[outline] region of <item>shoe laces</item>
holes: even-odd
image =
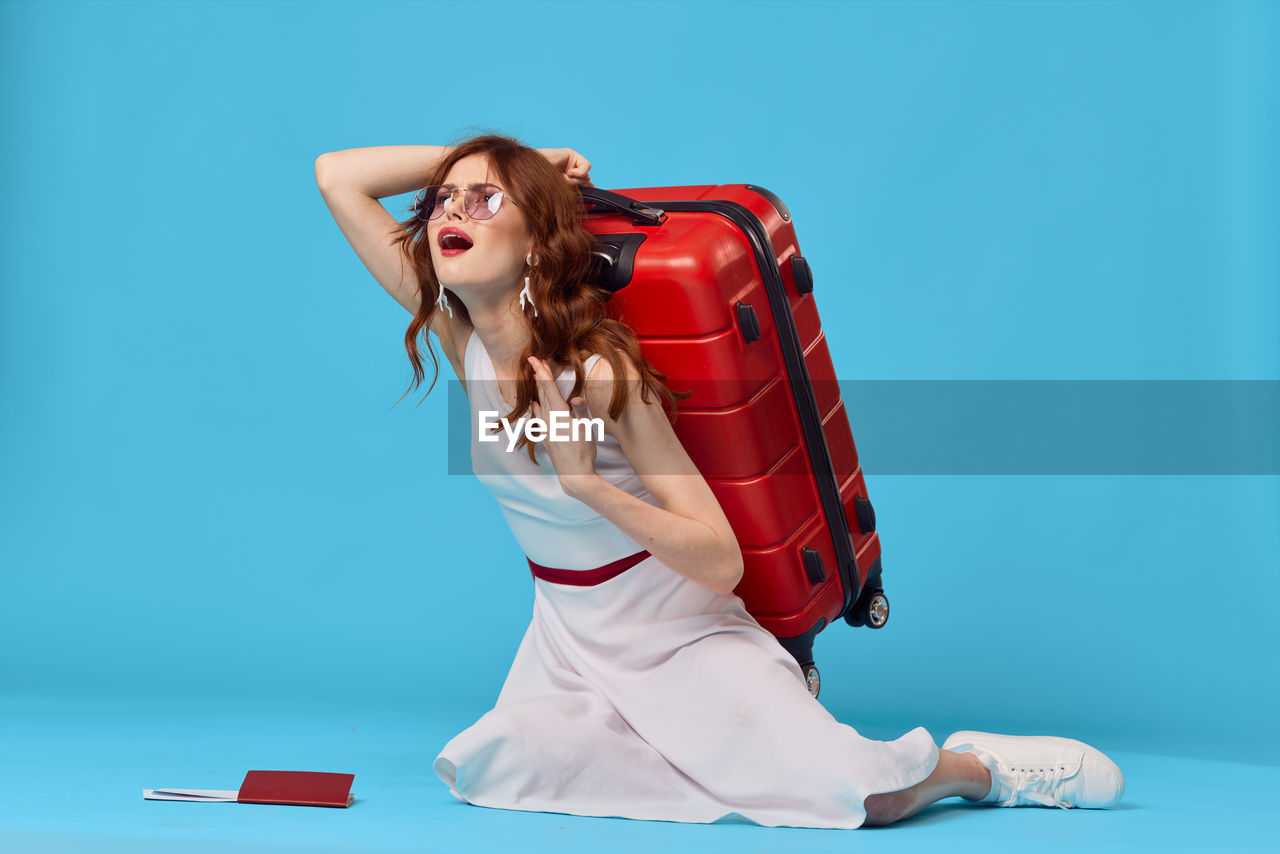
[[[1057,765],[1043,768],[1017,767],[1006,770],[997,769],[990,772],[1002,791],[1009,791],[1009,796],[999,804],[1008,807],[1019,805],[1020,798],[1024,804],[1029,801],[1046,806],[1054,806],[1066,809],[1074,807],[1071,802],[1059,797],[1057,790],[1064,777],[1072,776],[1076,769],[1068,765]]]

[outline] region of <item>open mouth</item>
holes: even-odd
[[[462,232],[455,230],[449,230],[440,232],[438,239],[438,243],[441,249],[442,255],[457,255],[473,247],[472,241]]]

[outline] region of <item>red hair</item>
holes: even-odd
[[[511,136],[488,132],[463,140],[438,162],[426,185],[442,184],[453,165],[467,156],[484,155],[501,182],[520,203],[531,230],[538,263],[530,271],[530,289],[538,316],[526,315],[532,331],[529,345],[519,356],[514,410],[501,417],[509,420],[526,411],[536,396],[536,381],[528,356],[573,366],[575,382],[566,400],[581,394],[585,378],[583,371],[585,357],[597,352],[610,363],[615,381],[607,414],[616,422],[627,400],[626,361],[639,373],[641,400],[647,403],[651,388],[674,407],[691,392],[673,393],[663,381],[669,377],[655,370],[642,355],[636,335],[626,324],[609,316],[605,306],[606,293],[590,283],[594,238],[583,222],[587,212],[579,192],[545,156]],[[427,390],[428,396],[439,375],[439,364],[427,334],[442,288],[435,274],[426,237],[427,221],[416,216],[399,223],[402,230],[394,239],[417,276],[420,300],[417,311],[405,334],[405,348],[414,367],[414,380],[406,394],[420,384],[425,375],[417,344],[420,333],[426,341],[436,374]],[[527,446],[528,457],[536,464],[534,445],[522,434],[516,447]],[[455,297],[450,304],[471,325],[466,306]]]

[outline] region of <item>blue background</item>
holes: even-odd
[[[512,845],[686,847],[805,844],[811,831],[609,821],[482,809],[457,803],[429,768],[440,746],[491,707],[532,610],[529,571],[493,500],[471,476],[446,474],[446,382],[397,401],[413,377],[402,342],[410,316],[370,277],[333,222],[314,183],[313,160],[324,151],[376,145],[446,143],[474,129],[512,133],[534,147],[571,147],[588,157],[600,188],[755,182],[791,207],[840,379],[1280,379],[1280,5],[1269,3],[8,3],[1,5],[6,206],[0,317],[0,846],[15,850],[222,850],[305,842],[309,851],[484,850]],[[1274,476],[902,476],[870,475],[894,617],[880,633],[836,625],[817,640],[824,706],[869,737],[892,738],[922,724],[941,742],[954,728],[1070,735],[1107,750],[1129,776],[1128,811],[986,810],[948,801],[877,837],[877,844],[926,849],[946,839],[1018,846],[1032,833],[1060,844],[1130,845],[1263,844],[1246,811],[1280,786],[1280,747],[1269,731],[1280,717],[1280,484]],[[334,811],[142,801],[142,787],[235,788],[249,767],[353,771],[360,810]],[[383,200],[399,218],[409,197]]]

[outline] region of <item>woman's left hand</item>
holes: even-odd
[[[561,171],[569,182],[577,186],[595,187],[590,178],[591,163],[582,155],[570,148],[544,148],[536,150],[549,160],[555,167]]]
[[[594,467],[596,444],[589,429],[580,429],[578,439],[573,438],[573,419],[590,417],[583,396],[574,397],[572,404],[564,399],[546,362],[531,356],[529,361],[533,368],[537,383],[539,400],[531,403],[532,414],[547,423],[548,435],[542,441],[566,493],[572,495],[574,489],[597,476]],[[568,419],[562,417],[564,440],[551,440],[551,421],[554,411],[567,413]]]

